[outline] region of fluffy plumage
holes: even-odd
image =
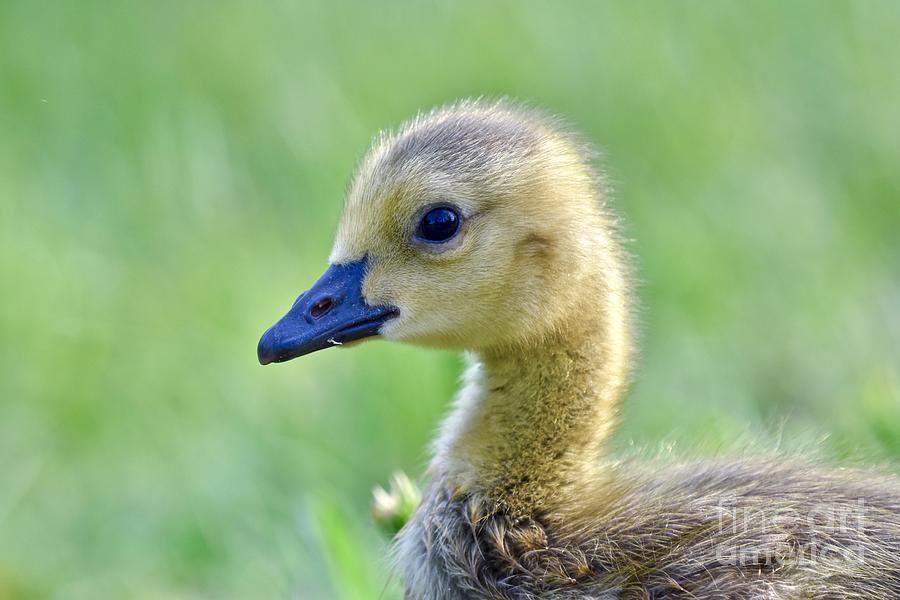
[[[465,383],[437,440],[422,504],[397,539],[397,558],[410,598],[431,600],[473,598],[523,599],[648,598],[752,599],[900,598],[900,486],[895,478],[777,461],[700,463],[654,470],[652,465],[603,459],[605,443],[615,424],[616,408],[628,384],[633,351],[628,261],[620,243],[603,181],[594,169],[592,149],[556,119],[510,103],[466,101],[431,112],[378,139],[361,164],[350,190],[330,262],[338,264],[369,257],[363,290],[368,303],[398,306],[400,316],[384,324],[381,335],[393,339],[470,351]],[[417,243],[414,232],[423,211],[437,203],[451,203],[463,213],[462,231],[449,243],[437,245]]]

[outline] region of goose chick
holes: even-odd
[[[284,361],[313,351],[375,335],[428,346],[468,350],[469,366],[453,411],[439,433],[422,502],[396,540],[397,563],[405,578],[408,598],[701,599],[900,598],[900,483],[889,476],[825,470],[786,461],[718,462],[656,467],[604,458],[604,448],[614,426],[617,405],[629,381],[633,351],[628,269],[602,179],[593,168],[591,148],[555,119],[510,103],[464,101],[419,117],[374,142],[352,182],[326,274],[261,339],[258,351],[261,363]]]

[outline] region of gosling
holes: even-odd
[[[453,410],[438,434],[421,504],[395,539],[395,557],[410,599],[694,599],[707,600],[900,599],[900,483],[893,477],[773,460],[710,461],[677,466],[618,460],[608,455],[608,442],[615,426],[617,407],[628,386],[633,356],[632,294],[628,261],[591,147],[557,119],[510,102],[463,101],[420,116],[375,140],[351,184],[327,271],[260,340],[257,353],[262,364],[285,361],[318,350],[375,336],[433,347],[467,350],[469,364]]]

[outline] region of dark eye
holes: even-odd
[[[459,230],[460,219],[458,213],[450,207],[439,207],[430,210],[423,217],[419,225],[417,234],[419,238],[428,242],[443,242],[448,240],[454,236]]]

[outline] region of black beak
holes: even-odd
[[[377,335],[385,322],[400,313],[394,306],[371,306],[365,300],[362,293],[362,285],[365,274],[367,258],[352,263],[330,266],[313,287],[299,296],[287,314],[265,332],[259,342],[257,351],[259,362],[264,365],[274,362],[282,362],[326,348]]]

